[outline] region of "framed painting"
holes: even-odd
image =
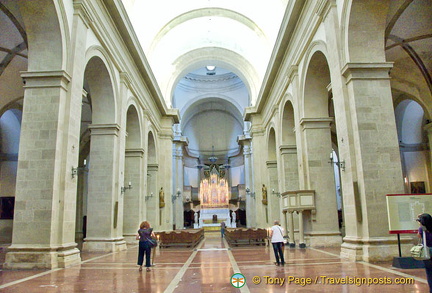
[[[421,181],[417,182],[412,182],[410,183],[411,189],[411,193],[414,194],[422,194],[426,193],[425,183],[424,181]]]

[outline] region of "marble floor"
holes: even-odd
[[[0,292],[167,292],[254,292],[381,292],[428,292],[424,269],[397,269],[392,267],[390,263],[373,264],[361,262],[350,262],[339,258],[339,249],[317,249],[313,248],[299,249],[285,248],[286,266],[275,266],[272,248],[267,246],[243,246],[230,248],[224,239],[220,239],[220,233],[209,233],[201,243],[193,249],[189,248],[156,248],[154,256],[154,265],[149,272],[139,272],[136,262],[137,254],[137,245],[129,246],[127,250],[115,253],[81,253],[82,263],[68,268],[49,270],[0,270]],[[4,262],[4,249],[0,254],[0,262]]]

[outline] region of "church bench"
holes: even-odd
[[[232,229],[228,228],[225,233],[226,239],[229,245],[236,245],[234,246],[243,245],[265,245],[267,237],[267,229]]]
[[[173,246],[177,246],[194,247],[203,239],[204,235],[204,231],[201,227],[201,229],[197,229],[177,230],[173,231],[155,232],[155,233],[159,240],[159,245],[161,248]]]

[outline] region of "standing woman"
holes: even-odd
[[[426,241],[426,245],[431,251],[431,256],[432,254],[432,217],[430,214],[424,213],[419,215],[417,221],[419,222],[420,226],[418,230],[418,237],[421,238],[423,237],[423,228],[425,231]],[[423,260],[426,272],[428,284],[429,286],[429,292],[431,292],[432,293],[432,260],[428,259],[430,260]]]
[[[151,237],[155,237],[153,230],[150,225],[151,224],[147,221],[143,221],[140,225],[140,229],[138,230],[137,239],[139,239],[138,264],[139,266],[139,271],[142,271],[143,259],[145,253],[146,259],[146,264],[145,262],[146,270],[148,273],[150,271],[151,261],[151,242],[150,244]]]
[[[271,241],[275,255],[276,263],[274,263],[278,266],[282,265],[283,266],[285,265],[284,254],[284,247],[283,228],[279,226],[279,221],[275,220],[274,223],[275,224],[271,227],[270,234]]]

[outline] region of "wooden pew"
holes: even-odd
[[[204,231],[201,227],[201,229],[195,229],[179,230],[164,232],[154,232],[159,239],[159,245],[161,248],[175,246],[195,247],[204,237]]]
[[[236,245],[234,246],[243,245],[265,245],[267,237],[267,230],[259,228],[260,229],[243,229],[239,228],[235,229],[229,227],[225,232],[225,236],[227,241],[229,245]]]

